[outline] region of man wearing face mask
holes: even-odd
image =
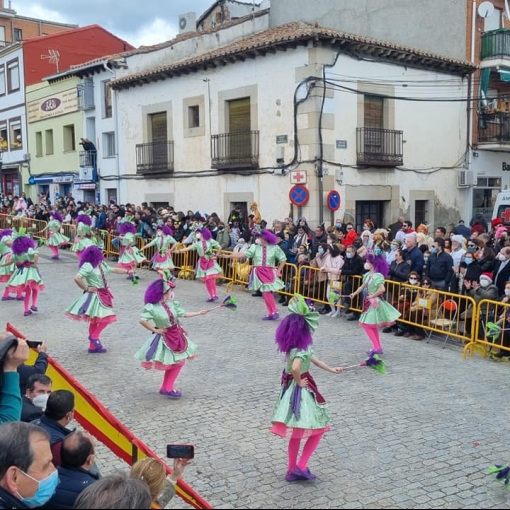
[[[0,509],[22,509],[39,507],[45,504],[51,498],[58,484],[58,472],[53,464],[48,433],[39,427],[24,422],[13,422],[0,425]]]
[[[54,465],[57,466],[61,464],[61,459],[60,455],[63,439],[74,431],[66,428],[74,418],[75,397],[73,393],[67,390],[56,390],[51,393],[48,399],[44,413],[41,418],[31,422],[47,431],[50,436],[50,441],[51,451],[53,456],[52,460]]]
[[[451,255],[444,251],[445,245],[444,239],[436,237],[430,250],[431,254],[427,262],[426,268],[426,272],[429,278],[432,282],[437,290],[447,290],[450,286],[451,280],[454,274],[453,267],[453,260]]]
[[[506,281],[508,281],[510,277],[510,247],[503,247],[497,256],[497,261],[494,267],[493,276],[493,283],[497,286],[498,290],[498,295],[503,295]]]

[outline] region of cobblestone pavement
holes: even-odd
[[[184,319],[191,338],[199,345],[198,358],[184,368],[177,384],[185,396],[174,402],[158,394],[162,374],[143,370],[132,356],[148,335],[138,323],[145,286],[156,277],[151,271],[141,271],[141,284],[133,288],[123,275],[109,276],[119,320],[104,331],[103,340],[108,349],[107,355],[93,356],[87,354],[87,325],[66,319],[62,312],[80,292],[72,280],[78,266],[75,256],[64,252],[60,261],[50,261],[50,251],[42,247],[40,269],[48,289],[40,297],[38,314],[23,318],[22,302],[0,303],[0,325],[10,321],[33,339],[46,339],[51,355],[98,397],[109,410],[162,457],[168,442],[195,443],[196,458],[185,474],[185,480],[216,508],[510,508],[508,492],[493,478],[483,474],[491,464],[510,461],[508,397],[509,365],[476,356],[462,361],[459,345],[449,345],[443,350],[440,341],[419,342],[382,333],[387,369],[386,376],[364,367],[336,375],[312,368],[322,394],[327,398],[332,419],[332,430],[326,434],[309,465],[319,478],[314,482],[286,483],[283,478],[286,471],[286,441],[269,433],[270,417],[278,390],[283,358],[275,352],[274,333],[277,323],[260,321],[264,311],[263,300],[241,290],[235,291],[239,301],[238,312],[221,308],[204,317]],[[351,365],[365,360],[369,342],[355,322],[324,317],[315,335],[315,353],[330,365]],[[208,306],[203,283],[179,280],[176,296],[187,311],[197,311]],[[99,449],[99,463],[103,473],[126,466],[103,447]],[[178,498],[173,499],[174,508],[188,507]],[[227,288],[219,286],[222,296]]]

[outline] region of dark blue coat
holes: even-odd
[[[73,509],[76,500],[79,494],[87,487],[99,479],[89,472],[81,468],[66,467],[61,465],[57,468],[59,475],[59,484],[51,499],[41,508],[64,509]]]

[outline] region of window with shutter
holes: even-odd
[[[167,112],[161,112],[149,115],[150,119],[150,125],[152,141],[152,163],[155,169],[156,168],[166,169],[168,165],[167,120]]]
[[[383,137],[382,130],[384,128],[383,107],[384,105],[382,97],[366,95],[364,97],[364,126],[365,130],[364,135],[364,142],[365,152],[374,153],[381,152],[383,148],[382,137]]]
[[[251,129],[250,106],[250,97],[228,101],[229,127],[229,131],[230,135],[228,140],[229,146],[229,152],[231,159],[242,159],[251,157]]]

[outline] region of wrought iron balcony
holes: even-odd
[[[498,112],[496,113],[480,114],[479,118],[478,133],[478,140],[479,144],[503,144],[507,145],[510,144],[510,112]]]
[[[249,131],[245,132],[237,132],[212,135],[211,140],[212,168],[221,169],[254,169],[258,168],[259,162],[259,131]]]
[[[481,59],[502,58],[510,58],[510,30],[503,28],[486,32],[482,34],[481,47]]]
[[[137,174],[157,174],[174,172],[174,141],[165,141],[163,142],[151,142],[136,145],[136,156]]]
[[[393,167],[403,165],[403,132],[401,131],[380,128],[362,127],[357,129],[357,164],[362,165],[388,167]]]
[[[97,164],[97,151],[80,151],[79,155],[80,159],[80,167],[91,167],[95,168]]]

